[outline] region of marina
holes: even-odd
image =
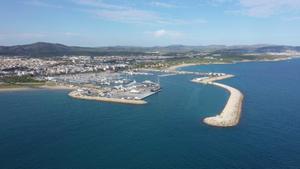
[[[160,91],[161,89],[160,84],[153,82],[149,80],[145,80],[141,82],[138,82],[132,78],[132,75],[128,76],[128,72],[123,73],[92,73],[86,74],[66,75],[54,77],[48,77],[48,79],[58,84],[64,84],[76,86],[74,90],[68,95],[74,98],[81,99],[93,100],[109,102],[125,103],[132,104],[146,104],[147,102],[142,100]],[[137,75],[149,75],[146,73],[134,73]]]
[[[222,79],[234,77],[234,75],[229,75],[222,73],[215,73],[211,72],[207,73],[199,72],[184,71],[170,70],[159,70],[156,74],[157,82],[146,80],[137,82],[134,78],[136,76],[142,76],[146,77],[150,75],[153,76],[155,71],[144,70],[140,71],[134,70],[136,71],[112,72],[106,72],[92,73],[78,74],[62,75],[50,77],[46,77],[46,80],[53,82],[58,86],[72,86],[73,91],[69,95],[70,97],[78,99],[95,100],[100,101],[121,103],[132,104],[145,104],[147,103],[144,99],[156,93],[161,91],[161,87],[159,81],[159,77],[164,77],[178,75],[193,75],[200,76],[200,78],[196,78],[192,80],[193,82],[210,83],[216,80],[222,80]]]

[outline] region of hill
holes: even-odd
[[[164,46],[146,47],[124,46],[98,47],[90,47],[68,46],[62,44],[54,43],[38,42],[33,44],[10,46],[0,46],[0,55],[9,56],[15,56],[38,57],[51,57],[69,55],[89,55],[93,56],[110,55],[158,55],[156,54],[165,55],[174,55],[178,54],[206,52],[211,53],[226,55],[236,55],[254,53],[281,52],[285,52],[290,51],[300,52],[300,46],[294,46],[272,45],[256,45],[234,46],[215,45],[203,46],[192,46],[178,45]]]

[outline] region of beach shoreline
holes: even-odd
[[[174,71],[178,69],[179,68],[187,67],[192,66],[202,65],[221,64],[234,64],[238,63],[253,62],[276,62],[289,60],[293,59],[300,58],[300,56],[292,56],[294,57],[289,57],[279,58],[271,59],[255,60],[245,60],[229,62],[219,62],[203,63],[183,63],[176,65],[171,66],[165,69],[166,70],[170,71]]]
[[[10,86],[0,87],[0,92],[16,92],[21,91],[38,90],[44,90],[42,89],[49,90],[72,90],[76,89],[76,87],[64,85],[50,85],[44,84],[46,85],[36,86],[32,87],[24,85],[25,86]]]
[[[11,92],[24,91],[31,90],[34,88],[24,87],[6,87],[8,88],[3,87],[5,88],[0,88],[0,92]]]
[[[42,89],[55,90],[73,90],[77,88],[73,86],[61,85],[44,85],[39,87],[38,88],[38,89]]]
[[[201,63],[181,63],[183,64],[174,65],[167,68],[165,69],[169,71],[174,71],[178,69],[179,68],[191,66],[202,65]]]
[[[183,63],[176,65],[171,66],[165,69],[165,70],[170,71],[175,71],[179,68],[187,67],[192,66],[203,65],[218,64],[231,64],[233,63],[225,62],[215,62],[211,63]]]

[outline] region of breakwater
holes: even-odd
[[[219,83],[214,82],[214,81],[221,80],[228,78],[234,77],[234,75],[224,75],[224,76],[202,78],[199,78],[193,79],[192,82],[208,84],[214,85],[218,87],[220,87],[226,90],[230,93],[230,95],[226,104],[224,108],[221,113],[215,116],[204,118],[203,122],[209,125],[220,127],[227,127],[234,126],[238,124],[240,119],[242,106],[243,98],[244,97],[242,93],[237,89],[230,86]]]

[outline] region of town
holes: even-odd
[[[45,58],[8,57],[0,57],[0,79],[15,77],[18,79],[24,79],[20,77],[28,77],[32,79],[32,82],[46,82],[40,87],[57,88],[64,88],[74,90],[69,95],[74,98],[123,103],[136,104],[143,104],[147,103],[143,99],[160,91],[160,83],[147,80],[137,82],[132,76],[138,74],[147,75],[150,73],[128,71],[132,64],[132,59],[127,57],[107,56],[102,57],[80,56],[69,56],[71,57]],[[161,57],[151,58],[154,59],[162,59]],[[146,60],[141,57],[140,60]],[[21,84],[21,81],[16,84]]]
[[[25,87],[36,88],[59,88],[73,90],[69,94],[72,98],[134,104],[146,104],[145,98],[162,90],[158,79],[151,79],[136,80],[134,75],[138,74],[147,75],[151,72],[158,72],[164,74],[159,76],[165,76],[169,74],[184,74],[195,75],[201,78],[210,77],[222,77],[227,75],[223,73],[209,72],[208,73],[180,71],[176,70],[177,65],[210,64],[231,63],[242,61],[246,61],[288,59],[299,52],[290,46],[291,50],[281,47],[278,48],[271,47],[252,49],[247,52],[240,52],[245,51],[234,47],[210,47],[168,46],[170,47],[136,48],[125,47],[120,49],[116,47],[102,49],[94,48],[79,48],[83,51],[73,51],[74,55],[70,55],[55,53],[50,55],[39,53],[35,56],[23,55],[13,55],[9,53],[0,55],[0,88],[21,88]],[[52,48],[58,49],[63,45],[57,44],[40,43],[29,45],[40,52]],[[80,53],[84,53],[88,50],[94,50],[94,54],[78,55]],[[71,50],[74,48],[65,46],[63,47]],[[22,46],[16,46],[22,51]],[[96,55],[102,53],[104,55]],[[7,49],[7,46],[2,49]]]

